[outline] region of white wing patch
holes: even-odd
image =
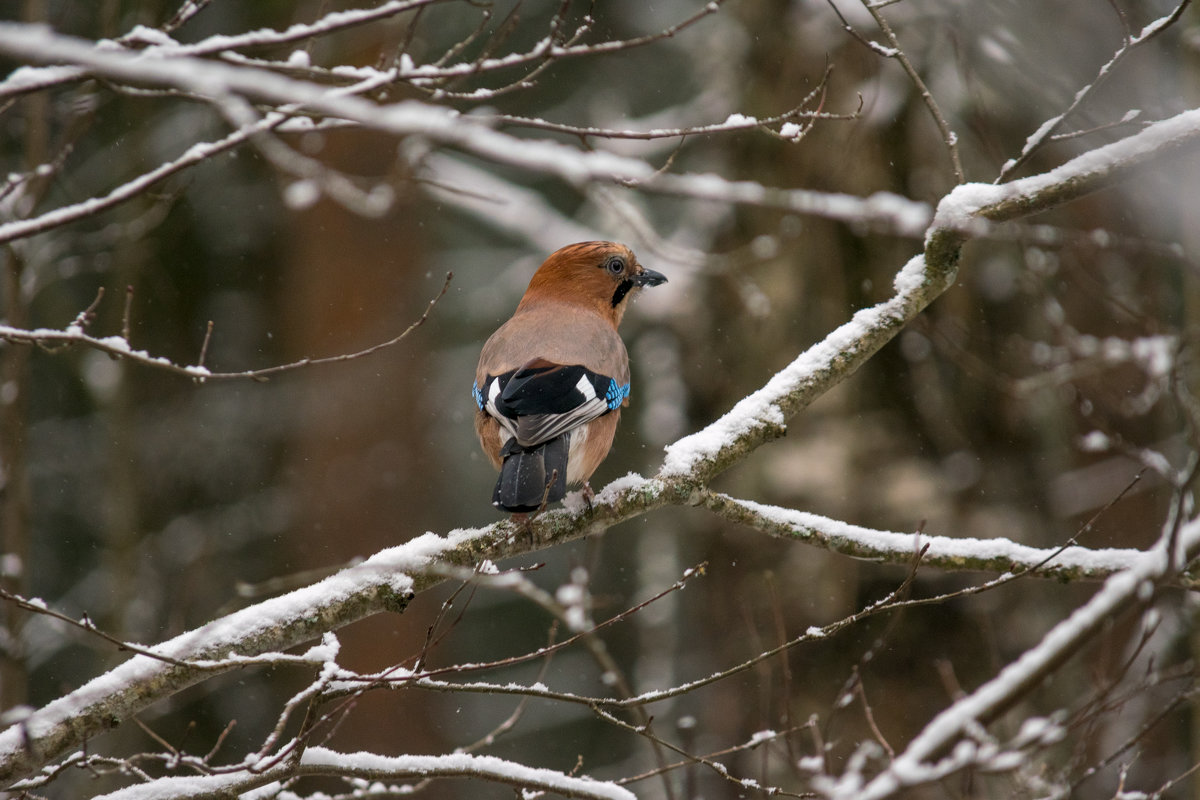
[[[501,425],[501,446],[507,443],[507,441],[517,435],[516,421],[500,414],[495,403],[501,392],[499,379],[493,378],[488,381],[485,411]]]
[[[580,392],[585,399],[585,403],[595,399],[597,396],[591,383],[586,375],[581,377],[576,386],[576,390]]]

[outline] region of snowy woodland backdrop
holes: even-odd
[[[928,0],[524,0],[185,0],[14,0],[0,6],[0,536],[0,784],[14,797],[251,798],[572,796],[577,797],[1192,797],[1200,791],[1196,621],[1200,516],[1193,499],[1200,444],[1196,321],[1200,287],[1200,16],[1185,0],[945,3]],[[489,507],[493,474],[474,442],[470,383],[477,352],[550,250],[596,237],[624,241],[671,282],[637,300],[622,327],[634,364],[632,403],[589,508],[576,496],[521,530]]]

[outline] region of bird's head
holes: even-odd
[[[642,287],[660,285],[668,280],[660,273],[643,267],[629,248],[620,243],[597,241],[568,245],[551,254],[534,275],[518,309],[541,302],[553,301],[586,306],[610,318],[614,326],[620,322],[629,299]]]

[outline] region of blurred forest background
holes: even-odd
[[[630,471],[653,474],[667,443],[708,423],[860,308],[890,297],[893,276],[922,242],[868,226],[562,181],[366,131],[346,130],[285,136],[298,151],[396,194],[388,211],[373,218],[304,194],[250,145],[217,156],[104,213],[10,243],[2,250],[4,324],[61,329],[104,291],[89,332],[120,334],[128,296],[130,344],[180,363],[195,363],[212,320],[207,365],[226,372],[354,351],[393,337],[420,316],[452,270],[450,288],[424,325],[396,346],[361,359],[254,380],[202,384],[79,348],[53,352],[1,343],[4,569],[8,587],[125,639],[150,644],[421,533],[492,523],[492,472],[474,442],[470,380],[481,342],[511,312],[535,267],[556,247],[588,237],[624,241],[671,282],[637,300],[622,326],[634,367],[633,398],[612,454],[592,481],[596,489]],[[1162,454],[1178,469],[1194,447],[1180,403],[1187,374],[1151,377],[1136,363],[1103,359],[1104,339],[1179,335],[1185,365],[1195,341],[1199,164],[1194,157],[1035,219],[1079,234],[1047,247],[1016,239],[968,244],[957,285],[856,375],[791,423],[787,436],[719,479],[718,489],[871,527],[1059,546],[1078,533],[1086,547],[1145,547],[1158,537],[1172,497],[1164,482],[1125,452],[1084,452],[1079,438],[1091,431]],[[815,0],[729,0],[697,23],[645,47],[554,62],[531,87],[476,99],[391,86],[386,101],[415,97],[461,109],[623,129],[717,124],[735,113],[765,118],[794,108],[832,68],[821,110],[851,118],[822,120],[794,143],[755,129],[648,141],[587,138],[587,146],[635,156],[671,170],[864,196],[883,190],[934,204],[956,184],[944,141],[904,70],[846,31],[830,4]],[[638,688],[668,685],[716,671],[809,627],[847,615],[894,588],[906,573],[722,523],[702,510],[672,508],[524,560],[550,590],[586,567],[600,618],[660,591],[701,561],[707,574],[607,634],[607,646]],[[764,729],[789,730],[786,748],[731,757],[741,774],[768,777],[813,747],[804,725],[815,713],[829,742],[860,740],[868,723],[859,706],[834,706],[857,674],[882,735],[898,749],[940,708],[1014,658],[1095,589],[1028,579],[988,592],[872,621],[654,709],[655,727],[701,753],[731,746]],[[882,9],[956,134],[966,179],[990,183],[1042,122],[1066,109],[1128,35],[1173,7],[1142,0],[957,3],[903,0]],[[228,130],[211,106],[91,80],[5,100],[0,109],[0,168],[12,175],[51,163],[3,213],[10,220],[96,195]],[[1190,8],[1179,22],[1125,58],[1063,131],[1095,131],[1050,142],[1015,172],[1027,176],[1198,103],[1200,19]],[[503,49],[526,49],[544,35],[557,2],[446,3],[252,57],[371,67],[402,44],[417,64],[438,58],[491,14],[487,34],[511,25]],[[174,745],[206,753],[232,719],[228,750],[261,740],[304,677],[279,669],[236,672],[178,695],[97,742],[98,748],[158,749],[146,729]],[[330,746],[387,753],[440,752],[474,740],[512,713],[513,699],[400,691],[371,693],[339,724]],[[110,644],[8,606],[1,693],[4,707],[44,704],[126,658]],[[645,748],[580,708],[537,703],[488,752],[569,772],[577,757],[600,778],[653,767]],[[1137,692],[1077,724],[1092,731],[1059,754],[1055,775],[948,783],[949,796],[1028,796],[1039,779],[1077,778],[1179,692],[1179,685]],[[549,618],[520,598],[480,589],[431,659],[448,664],[528,651],[546,641]],[[1148,791],[1200,760],[1195,712],[1183,702],[1129,752],[1076,789],[1081,797],[1111,797],[1120,781]],[[175,0],[28,0],[0,5],[0,13],[94,40],[162,24],[178,10]],[[450,585],[419,596],[408,614],[375,616],[341,632],[347,666],[377,670],[419,651]],[[181,41],[312,21],[343,2],[213,2],[172,35]],[[698,12],[696,0],[606,0],[595,5],[595,41],[649,35]],[[1108,636],[1029,698],[1030,714],[1063,708],[1062,688],[1103,683],[1126,657],[1129,631],[1117,622]],[[1191,669],[1195,601],[1181,594],[1158,647],[1162,668]],[[745,791],[693,766],[675,774],[681,796],[734,797]],[[600,671],[582,653],[555,659],[547,682],[596,688]],[[931,594],[978,582],[980,576],[920,570],[913,593]],[[501,797],[510,790],[445,781],[424,790],[430,797]],[[863,37],[881,38],[860,4],[838,0],[838,9]],[[82,774],[53,796],[92,794],[117,785]],[[514,127],[519,134],[579,143],[581,137]],[[537,663],[492,678],[535,680]],[[649,779],[634,789],[660,797],[661,782]]]

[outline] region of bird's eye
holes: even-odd
[[[605,268],[610,274],[617,275],[623,271],[625,267],[625,262],[620,256],[614,256],[605,263]]]

